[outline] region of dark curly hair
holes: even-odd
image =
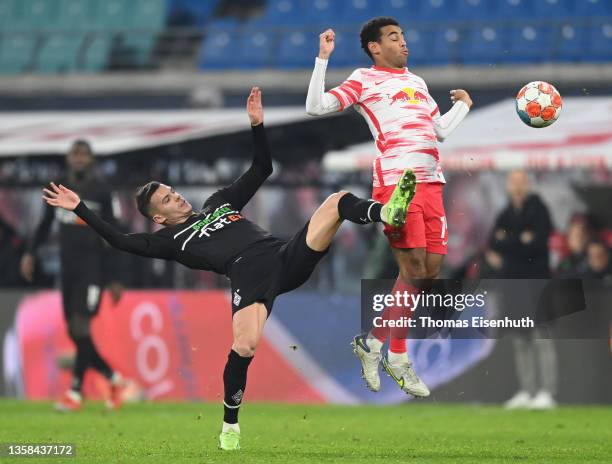
[[[379,42],[381,38],[381,29],[386,26],[390,25],[399,26],[398,21],[390,17],[376,17],[371,19],[363,25],[360,35],[361,46],[365,52],[371,59],[373,58],[369,50],[368,45],[371,42]]]

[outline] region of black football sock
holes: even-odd
[[[111,380],[113,376],[114,372],[107,362],[102,358],[97,349],[93,343],[93,339],[89,338],[91,345],[91,365],[99,372],[105,377],[109,380]]]
[[[382,204],[374,200],[365,200],[357,197],[350,193],[345,193],[340,199],[338,203],[338,211],[341,219],[345,219],[358,224],[366,224],[374,222],[382,222],[381,215]]]
[[[238,414],[245,391],[247,378],[247,371],[253,357],[242,357],[232,349],[228,356],[228,360],[225,367],[223,375],[224,387],[224,422],[228,424],[236,424],[238,421]]]
[[[77,348],[75,363],[73,369],[73,377],[71,385],[71,389],[77,392],[81,391],[84,375],[91,362],[91,348],[93,345],[89,343],[90,337],[82,337],[74,340]]]

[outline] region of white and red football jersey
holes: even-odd
[[[445,182],[439,162],[436,134],[434,128],[434,119],[440,117],[438,106],[429,93],[424,80],[407,69],[391,69],[374,66],[370,68],[361,68],[354,71],[345,82],[329,91],[339,100],[342,109],[352,105],[366,119],[376,143],[377,156],[374,162],[374,187],[396,184],[405,169],[410,168],[415,172],[418,182]]]

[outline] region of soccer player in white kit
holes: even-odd
[[[399,179],[407,168],[414,172],[417,182],[416,192],[408,211],[404,227],[400,229],[385,227],[385,232],[399,267],[399,275],[393,291],[419,292],[413,279],[437,278],[444,256],[447,252],[448,232],[442,197],[442,192],[445,181],[439,162],[438,142],[443,141],[463,120],[472,104],[469,94],[464,90],[451,90],[452,108],[442,116],[423,79],[409,71],[406,65],[409,54],[401,27],[394,18],[376,17],[367,22],[360,31],[361,46],[373,62],[373,67],[356,69],[342,84],[325,93],[324,79],[329,58],[334,48],[335,31],[328,29],[320,35],[320,48],[308,89],[306,108],[309,115],[320,115],[343,110],[351,105],[364,117],[372,133],[376,145],[377,155],[373,165],[373,199],[383,203],[387,201]],[[406,349],[407,328],[380,327],[355,337],[351,343],[361,363],[362,371],[367,387],[373,391],[380,390],[379,363],[406,393],[419,397],[429,396],[429,390],[414,371]],[[390,308],[382,315],[385,320],[397,320],[408,308]],[[381,354],[381,346],[389,337],[389,349],[385,358]]]

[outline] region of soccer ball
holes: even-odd
[[[560,115],[562,108],[562,99],[559,93],[555,87],[547,82],[539,81],[535,81],[527,84],[520,90],[516,98],[516,110],[521,120],[530,127],[540,128],[549,126],[555,122]]]

